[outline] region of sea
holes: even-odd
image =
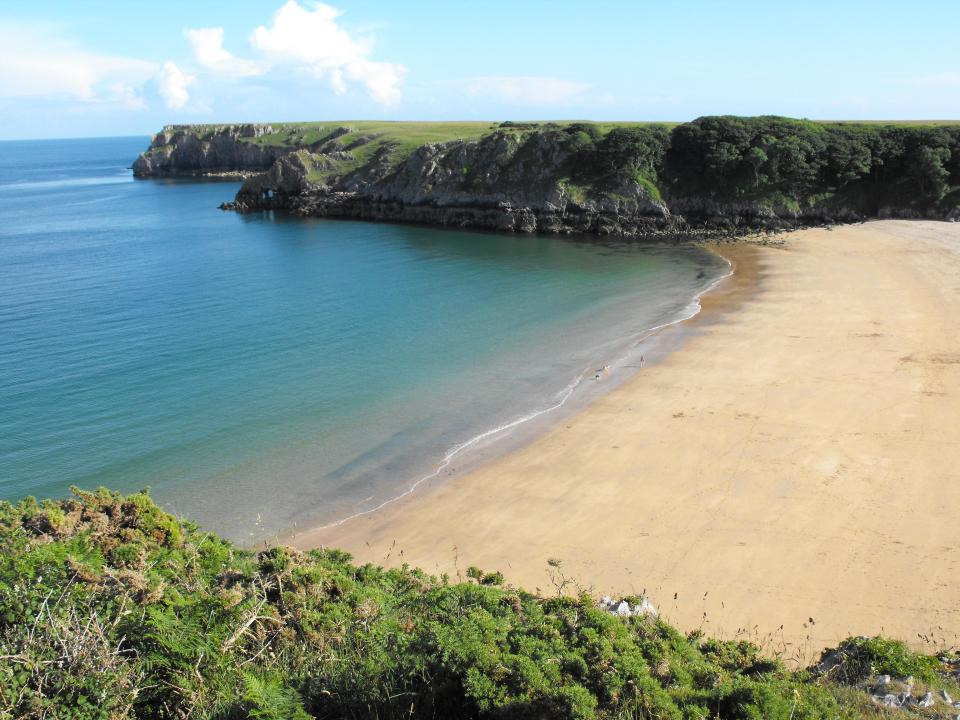
[[[149,137],[0,142],[0,499],[63,497],[75,486],[129,492],[147,488],[164,507],[238,541],[253,543],[302,528],[330,525],[374,509],[518,445],[638,371],[652,330],[694,315],[700,294],[730,271],[724,260],[701,248],[565,237],[514,235],[385,223],[292,218],[270,213],[242,215],[217,209],[240,187],[236,182],[201,180],[135,180],[129,168]]]

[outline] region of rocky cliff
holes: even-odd
[[[168,126],[155,135],[148,150],[141,154],[133,166],[134,175],[141,178],[152,177],[223,175],[243,176],[268,170],[274,162],[295,149],[288,146],[267,143],[259,144],[256,140],[272,134],[275,130],[269,125],[243,124],[218,126]]]
[[[570,182],[571,153],[556,132],[515,133],[501,130],[475,140],[422,145],[397,165],[385,151],[365,165],[339,173],[345,157],[299,151],[278,159],[267,173],[248,178],[229,207],[243,212],[266,209],[286,210],[295,214],[424,223],[522,232],[587,233],[622,236],[679,231],[682,225],[665,204],[635,179],[624,178],[615,186],[598,193]]]
[[[940,134],[894,127],[822,125],[777,118],[706,118],[672,128],[660,125],[603,126],[585,123],[500,125],[481,128],[476,137],[412,144],[409,124],[372,132],[349,125],[275,128],[269,125],[166,127],[133,167],[138,176],[241,173],[247,176],[234,201],[222,207],[243,212],[278,210],[300,215],[411,222],[523,232],[576,233],[622,236],[664,236],[704,231],[732,232],[860,220],[876,216],[960,218],[960,130],[951,127]]]

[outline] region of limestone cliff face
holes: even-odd
[[[493,133],[478,140],[431,144],[418,148],[396,167],[385,158],[375,158],[367,165],[346,174],[327,173],[323,179],[309,179],[324,174],[324,168],[335,167],[341,159],[322,154],[298,153],[277,160],[268,172],[248,179],[237,194],[236,202],[228,207],[241,211],[280,209],[303,215],[412,222],[524,232],[581,233],[627,236],[680,231],[680,224],[664,203],[650,196],[648,189],[629,179],[602,193],[589,193],[568,183],[570,153],[549,132],[521,137],[507,133]]]
[[[292,148],[266,144],[259,144],[249,140],[273,133],[273,128],[269,125],[242,124],[218,126],[198,132],[196,128],[189,126],[169,126],[155,136],[148,150],[140,155],[133,165],[134,176],[142,177],[194,176],[232,174],[237,176],[268,170],[276,160],[290,152]]]

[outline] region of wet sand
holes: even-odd
[[[562,575],[596,594],[646,593],[669,621],[719,637],[749,636],[789,655],[808,655],[851,634],[886,634],[919,643],[918,633],[955,642],[960,632],[960,225],[934,222],[885,221],[792,233],[778,246],[731,246],[736,275],[703,299],[704,311],[690,323],[665,331],[690,334],[677,350],[528,445],[460,477],[429,486],[377,512],[335,527],[298,533],[292,543],[302,547],[329,545],[345,548],[362,561],[408,563],[455,576],[471,565],[504,572],[508,582],[552,593],[549,559],[560,559]]]

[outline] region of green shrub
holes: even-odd
[[[543,598],[503,585],[503,575],[470,568],[471,582],[453,584],[408,567],[393,569],[353,565],[348,554],[335,550],[298,551],[280,546],[257,552],[241,549],[161,511],[144,492],[125,497],[107,491],[77,492],[73,498],[53,503],[0,503],[0,718],[157,719],[186,717],[259,720],[321,718],[653,718],[677,720],[708,717],[808,719],[837,717],[844,708],[830,692],[832,679],[791,672],[749,643],[688,638],[661,620],[648,617],[619,618],[597,608],[589,596]],[[916,655],[891,641],[850,639],[841,648],[844,678],[857,679],[866,671],[936,677],[937,659]]]
[[[274,677],[265,678],[250,674],[243,674],[243,707],[251,720],[310,720],[310,716],[303,707],[302,699],[296,691],[285,686],[282,680]]]
[[[829,670],[830,676],[848,684],[856,684],[877,675],[885,674],[900,678],[911,676],[929,683],[937,680],[940,667],[937,658],[912,652],[906,646],[903,642],[879,637],[859,637],[846,639],[836,650],[830,652],[829,656],[835,659],[837,663]]]

